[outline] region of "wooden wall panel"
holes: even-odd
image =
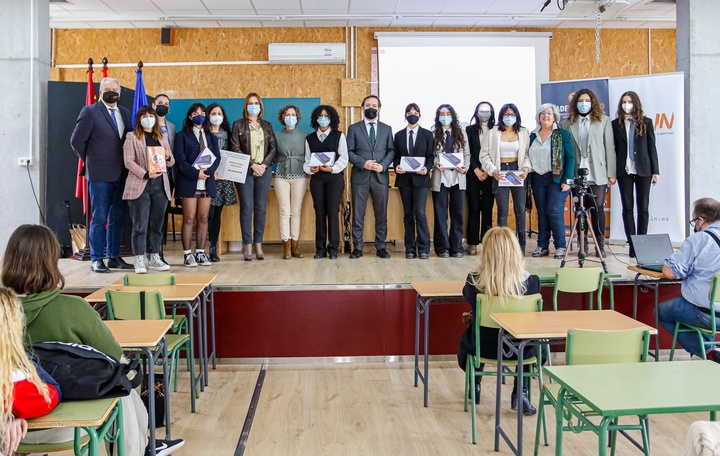
[[[652,74],[674,72],[677,70],[676,57],[676,29],[653,29],[651,33],[652,65]]]

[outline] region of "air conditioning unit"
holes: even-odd
[[[268,60],[274,64],[345,64],[346,60],[346,47],[345,43],[270,43],[268,46]]]

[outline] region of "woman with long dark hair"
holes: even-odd
[[[470,124],[466,129],[470,153],[470,162],[467,177],[467,188],[466,192],[468,205],[467,232],[468,255],[477,255],[477,247],[482,241],[485,234],[493,225],[492,221],[494,200],[492,188],[493,178],[482,167],[480,160],[481,145],[488,133],[495,125],[495,111],[493,105],[486,101],[481,101],[476,107]]]

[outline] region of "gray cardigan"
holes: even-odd
[[[277,164],[276,175],[305,175],[303,168],[305,160],[305,145],[307,133],[301,129],[296,128],[292,130],[285,129],[275,132],[277,151],[276,162]]]

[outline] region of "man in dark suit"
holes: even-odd
[[[389,187],[388,167],[392,163],[394,156],[393,134],[390,126],[377,120],[381,105],[379,98],[373,94],[363,100],[363,120],[350,126],[348,130],[347,140],[349,160],[353,165],[351,177],[353,216],[353,227],[352,232],[354,247],[350,259],[359,259],[363,253],[363,242],[364,220],[368,197],[372,197],[375,216],[375,247],[377,256],[384,259],[391,258],[386,249],[387,223],[387,207]]]
[[[127,204],[122,198],[127,172],[124,166],[123,153],[123,145],[126,134],[132,130],[130,114],[129,110],[117,104],[121,89],[119,81],[113,78],[103,78],[100,84],[100,102],[85,107],[81,110],[71,137],[71,147],[85,164],[85,176],[88,180],[92,214],[89,231],[89,239],[92,271],[102,273],[110,272],[108,268],[127,269],[135,268],[120,257],[120,247],[127,208]],[[103,260],[103,249],[109,259],[107,267]],[[104,228],[107,220],[108,229]]]

